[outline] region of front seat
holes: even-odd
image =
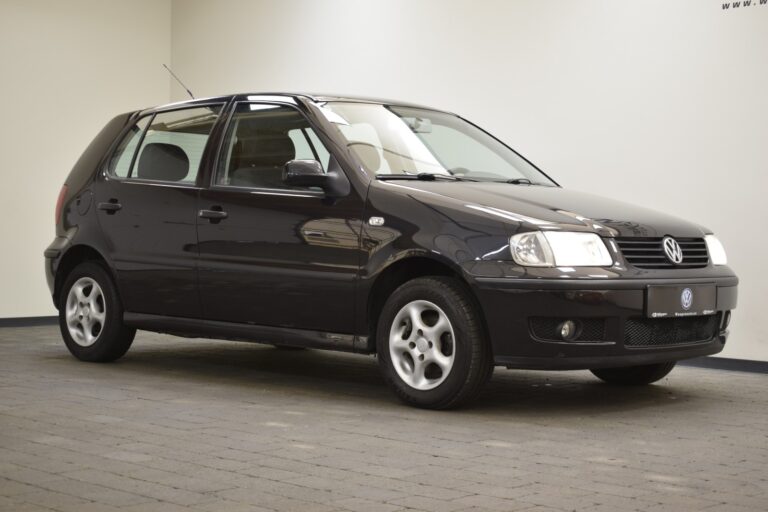
[[[275,132],[262,132],[246,138],[240,139],[235,147],[232,160],[232,170],[230,174],[230,185],[260,188],[287,188],[282,180],[284,164],[295,158],[295,148],[292,140],[287,134]]]

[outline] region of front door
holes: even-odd
[[[210,132],[217,118],[220,106],[181,109],[145,116],[136,123],[123,139],[93,188],[98,220],[105,238],[106,249],[115,269],[123,305],[127,311],[172,316],[199,317],[201,312],[197,283],[196,219],[199,188],[196,183],[198,170]]]
[[[242,103],[237,105],[226,131],[219,160],[210,187],[201,190],[198,222],[200,291],[205,319],[343,333],[353,333],[354,289],[360,261],[360,232],[363,201],[354,190],[346,197],[330,201],[320,190],[290,187],[282,183],[282,172],[285,162],[294,159],[311,159],[320,161],[326,171],[333,160],[303,115],[293,107],[258,103]]]

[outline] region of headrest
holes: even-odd
[[[381,157],[377,148],[369,143],[357,142],[351,142],[349,146],[367,169],[373,172],[377,172],[381,165]]]
[[[189,170],[189,158],[181,147],[173,144],[163,143],[148,143],[143,149],[138,163],[137,174],[138,178],[167,181],[180,181],[187,177]]]
[[[295,158],[295,148],[292,140],[287,134],[275,132],[267,132],[239,140],[239,153],[237,156],[237,167],[281,167],[287,162]]]

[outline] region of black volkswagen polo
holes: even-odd
[[[113,361],[126,353],[139,329],[189,336],[257,341],[280,346],[321,348],[377,355],[385,379],[402,400],[421,407],[450,408],[470,400],[490,377],[494,367],[545,369],[589,369],[606,383],[647,384],[665,377],[678,360],[717,353],[724,347],[731,310],[736,306],[738,281],[717,238],[705,228],[655,211],[564,189],[506,144],[458,115],[399,102],[301,94],[245,94],[190,101],[119,115],[107,124],[81,156],[62,188],[56,208],[56,238],[45,251],[47,276],[66,346],[83,361]]]

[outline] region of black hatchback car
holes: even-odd
[[[731,310],[737,305],[737,278],[727,265],[723,245],[706,228],[650,210],[565,189],[501,141],[455,114],[392,101],[296,94],[242,94],[178,103],[117,116],[102,129],[76,164],[62,188],[56,208],[56,238],[45,251],[47,280],[59,314],[62,337],[73,355],[84,361],[112,361],[126,353],[138,329],[188,336],[256,341],[281,346],[322,348],[377,355],[386,380],[401,399],[421,407],[450,408],[473,398],[497,366],[538,369],[588,369],[609,384],[648,384],[664,377],[678,360],[717,353],[724,347]]]

